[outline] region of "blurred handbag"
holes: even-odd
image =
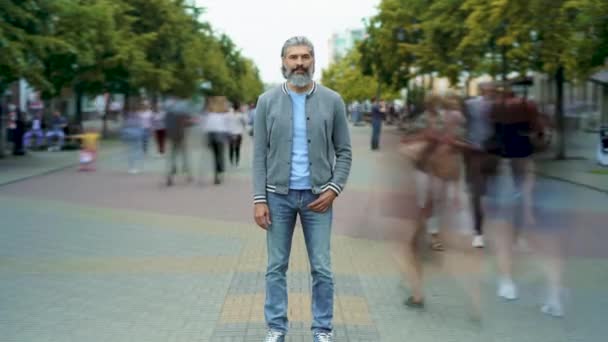
[[[444,145],[442,145],[435,149],[428,158],[427,164],[428,166],[428,172],[440,179],[457,181],[460,177],[461,165],[460,153],[456,153],[451,149]]]
[[[421,141],[416,141],[404,143],[403,142],[399,148],[399,153],[408,158],[416,169],[422,170],[426,170],[427,166],[427,162],[433,150],[435,149],[436,145],[425,140],[419,140]]]
[[[422,154],[426,148],[429,142],[423,141],[414,141],[416,142],[402,143],[399,149],[399,153],[407,158],[414,163],[418,161],[422,158]]]

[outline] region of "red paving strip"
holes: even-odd
[[[187,184],[179,178],[176,186],[167,189],[162,183],[163,179],[157,174],[143,174],[134,176],[115,171],[103,171],[92,173],[80,173],[72,169],[29,179],[15,184],[10,184],[2,187],[2,196],[16,196],[37,199],[54,200],[83,205],[120,209],[138,210],[177,216],[189,216],[251,224],[254,229],[249,181],[241,178],[228,178],[222,186]],[[412,192],[386,192],[364,191],[349,189],[336,201],[334,231],[348,236],[378,240],[398,240],[403,234],[405,229],[412,229],[406,225],[416,217],[415,196]],[[548,223],[562,225],[558,230],[551,226],[535,230],[542,233],[563,235],[566,256],[593,257],[608,258],[608,251],[604,246],[608,242],[607,213],[581,209],[560,209],[556,217],[549,217]],[[564,221],[570,222],[564,227]]]

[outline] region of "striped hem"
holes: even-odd
[[[339,196],[342,191],[342,187],[335,183],[331,182],[321,188],[323,192],[329,189],[330,189],[336,193]]]
[[[267,200],[265,195],[257,195],[255,196],[254,197],[254,204],[263,203],[267,203]]]

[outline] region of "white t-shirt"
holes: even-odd
[[[138,112],[142,127],[145,129],[150,129],[152,126],[152,121],[153,115],[152,111],[148,110],[144,110]]]
[[[204,115],[202,122],[202,128],[204,132],[221,133],[229,133],[228,120],[228,113],[217,113],[211,112]]]
[[[247,119],[244,113],[238,112],[233,112],[226,114],[227,118],[228,126],[229,133],[235,135],[242,135],[245,131],[247,123]]]

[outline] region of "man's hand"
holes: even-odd
[[[270,211],[268,205],[265,203],[259,203],[254,205],[254,218],[257,225],[263,229],[267,230],[270,224],[271,224],[270,215]]]
[[[337,195],[334,191],[329,189],[324,192],[314,201],[308,205],[308,208],[315,212],[321,213],[327,211],[331,206]]]

